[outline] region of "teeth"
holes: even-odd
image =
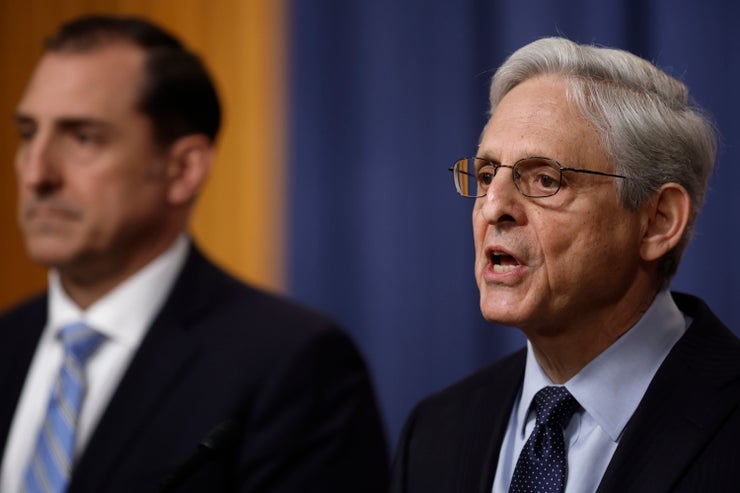
[[[495,273],[506,273],[511,271],[515,269],[519,266],[517,262],[508,254],[504,252],[498,251],[491,251],[491,260],[492,268]]]
[[[493,266],[493,271],[496,273],[503,273],[511,271],[517,268],[517,266],[515,265],[502,265],[494,263]]]

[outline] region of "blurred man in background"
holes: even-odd
[[[146,21],[137,18],[85,17],[65,24],[52,36],[17,108],[16,120],[20,141],[16,159],[19,196],[19,218],[29,256],[49,269],[49,292],[26,302],[0,318],[0,389],[0,443],[3,449],[0,489],[4,492],[122,492],[166,491],[253,492],[378,492],[386,489],[387,465],[384,437],[370,380],[362,359],[343,331],[322,316],[236,281],[205,258],[186,233],[188,218],[209,172],[221,116],[215,87],[199,59],[168,33]]]

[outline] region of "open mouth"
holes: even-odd
[[[520,264],[514,257],[503,252],[493,251],[490,255],[490,259],[494,273],[504,273],[509,272],[517,268]]]

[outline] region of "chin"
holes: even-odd
[[[530,304],[532,301],[526,296],[526,292],[521,289],[514,289],[498,286],[484,285],[480,290],[480,302],[479,306],[482,315],[487,321],[503,325],[518,327],[526,320],[533,315]]]
[[[69,263],[74,256],[70,249],[54,242],[40,241],[27,241],[26,246],[28,256],[36,263],[48,268],[55,268]]]
[[[494,323],[505,325],[514,325],[518,319],[512,315],[512,310],[510,306],[500,305],[502,304],[488,302],[484,299],[481,299],[480,306],[480,311],[485,320]]]
[[[64,257],[51,255],[29,254],[30,257],[33,262],[45,268],[49,269],[53,269],[62,267],[69,262]]]

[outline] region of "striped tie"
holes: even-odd
[[[45,420],[39,433],[35,449],[24,475],[23,493],[62,493],[66,490],[71,473],[75,449],[76,428],[80,409],[85,392],[85,379],[84,366],[87,359],[96,349],[105,337],[101,334],[96,332],[80,322],[64,327],[60,333],[64,348],[64,359],[50,398]]]

